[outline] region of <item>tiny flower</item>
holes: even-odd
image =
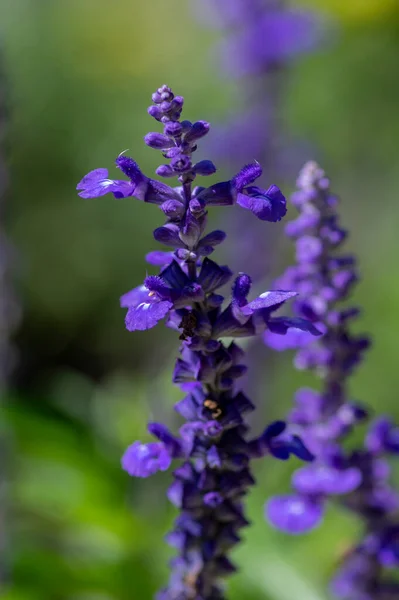
[[[157,204],[162,204],[168,200],[176,200],[182,202],[181,198],[177,192],[168,186],[160,182],[148,178],[143,174],[134,160],[121,154],[116,160],[116,166],[126,175],[130,178],[130,181],[112,180],[108,178],[108,171],[105,169],[99,169],[92,171],[81,180],[77,187],[80,196],[84,198],[92,198],[101,196],[112,192],[116,198],[121,198],[133,196],[142,201]]]
[[[152,328],[162,319],[166,316],[173,307],[173,303],[167,300],[162,300],[154,293],[144,286],[140,286],[128,292],[121,297],[120,302],[122,307],[127,307],[128,311],[125,319],[126,327],[129,331],[144,330]]]
[[[132,476],[145,478],[150,476],[159,471],[164,471],[168,469],[171,463],[172,459],[163,443],[155,443],[143,444],[138,441],[128,447],[122,458],[122,468]]]
[[[286,203],[285,198],[278,187],[274,185],[270,186],[267,190],[251,185],[262,173],[261,167],[257,162],[246,166],[230,181],[216,184],[200,191],[197,197],[202,200],[208,205],[230,205],[236,202],[242,207],[251,211],[257,217],[262,220],[274,222],[279,221],[286,213]]]
[[[164,267],[171,263],[174,259],[174,256],[172,252],[156,251],[152,251],[147,254],[145,258],[146,262],[150,264],[155,266]]]
[[[321,502],[297,495],[299,496],[278,496],[268,501],[265,508],[267,517],[272,524],[280,530],[290,534],[302,534],[311,530],[318,526],[323,518],[324,508]]]
[[[81,180],[77,186],[77,190],[79,190],[79,196],[83,198],[93,198],[102,196],[108,193],[113,193],[116,198],[121,198],[131,196],[134,194],[134,186],[131,182],[118,180],[112,180],[108,178],[108,169],[100,168],[90,172]]]
[[[307,461],[311,461],[315,458],[309,451],[298,436],[286,433],[286,423],[283,421],[276,421],[267,427],[261,436],[250,442],[250,451],[255,456],[262,456],[268,453],[281,460],[287,460],[291,455],[295,455],[302,460]]]
[[[323,464],[316,464],[308,467],[301,468],[295,472],[292,480],[293,486],[299,493],[311,495],[334,495],[347,494],[358,488],[362,480],[362,474],[358,468],[337,469]]]

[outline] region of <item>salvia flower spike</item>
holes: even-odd
[[[233,341],[227,344],[220,339],[261,334],[268,328],[281,334],[293,328],[316,335],[318,331],[308,320],[274,316],[274,312],[297,293],[281,290],[267,292],[251,299],[251,278],[242,272],[235,279],[227,306],[218,290],[233,278],[229,267],[219,265],[208,257],[227,235],[218,229],[205,234],[208,207],[238,204],[262,220],[277,221],[286,213],[285,198],[274,184],[265,190],[254,185],[262,169],[256,162],[246,166],[230,180],[205,187],[192,187],[197,175],[209,176],[217,170],[210,160],[195,162],[193,158],[198,141],[210,131],[208,122],[180,120],[184,100],[164,85],[155,92],[149,114],[163,126],[163,133],[153,132],[145,136],[145,144],[161,151],[166,162],[157,169],[158,175],[166,178],[177,177],[180,185],[173,187],[145,176],[132,158],[121,155],[115,161],[128,180],[111,180],[106,169],[93,170],[78,185],[79,195],[85,198],[101,196],[110,192],[117,198],[133,196],[137,199],[159,205],[167,221],[153,232],[155,240],[170,248],[169,252],[151,251],[146,260],[160,268],[159,274],[146,276],[143,284],[121,297],[121,306],[127,308],[126,326],[129,331],[150,329],[163,319],[178,332],[181,344],[172,379],[186,394],[174,408],[185,420],[177,436],[161,423],[150,423],[148,429],[157,441],[150,443],[135,442],[126,450],[121,465],[133,477],[146,477],[167,469],[178,460],[167,496],[180,511],[173,530],[167,537],[168,543],[177,549],[178,555],[173,561],[170,585],[159,593],[158,600],[216,600],[224,598],[222,579],[236,570],[227,555],[230,549],[240,541],[239,530],[249,524],[244,514],[243,499],[254,480],[250,468],[251,459],[269,455],[285,461],[292,454],[306,461],[313,458],[297,436],[287,433],[285,422],[278,421],[267,426],[259,437],[251,439],[244,415],[254,409],[254,405],[239,388],[238,381],[246,372],[243,350]]]
[[[358,278],[354,256],[339,252],[347,233],[340,225],[337,210],[338,199],[330,192],[330,184],[323,170],[313,161],[304,166],[298,180],[298,190],[291,198],[300,215],[286,226],[286,234],[296,242],[296,261],[275,284],[297,290],[300,294],[294,303],[294,311],[298,318],[309,318],[324,334],[315,342],[308,333],[291,330],[283,338],[268,331],[264,334],[266,342],[278,351],[291,347],[297,350],[295,360],[296,368],[313,370],[322,379],[322,390],[300,389],[295,396],[295,406],[289,417],[290,425],[294,427],[316,457],[312,465],[297,470],[292,477],[293,495],[276,497],[267,502],[266,512],[273,525],[291,534],[299,534],[310,530],[322,522],[328,499],[336,499],[364,522],[364,538],[342,559],[342,566],[332,583],[332,591],[342,600],[392,600],[399,597],[399,585],[386,574],[386,569],[399,568],[399,497],[389,483],[390,470],[386,458],[399,453],[399,429],[383,416],[369,425],[363,447],[346,452],[341,445],[356,425],[368,419],[368,410],[349,398],[348,379],[370,345],[368,337],[351,333],[350,323],[359,315],[359,308],[341,304],[349,295]]]

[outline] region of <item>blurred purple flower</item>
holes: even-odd
[[[171,466],[172,458],[168,451],[162,443],[155,443],[143,444],[138,441],[128,447],[122,459],[122,468],[132,476],[145,478],[150,476],[159,471],[165,471]]]
[[[350,324],[360,313],[355,307],[343,308],[340,303],[347,299],[357,279],[355,257],[338,253],[347,233],[340,225],[336,210],[337,198],[330,192],[329,181],[320,167],[312,162],[305,165],[298,179],[298,189],[292,199],[300,215],[286,226],[286,234],[296,242],[296,265],[289,268],[275,284],[299,291],[294,304],[294,312],[297,317],[311,320],[324,334],[317,339],[293,331],[282,341],[269,330],[264,335],[265,342],[275,349],[296,348],[295,364],[297,368],[312,370],[322,378],[322,390],[302,389],[297,392],[294,406],[289,419],[316,458],[315,462],[294,472],[292,479],[294,495],[274,498],[267,503],[266,512],[272,524],[283,531],[294,534],[309,531],[321,523],[328,499],[338,496],[341,503],[364,521],[365,536],[351,552],[332,583],[332,591],[343,600],[370,600],[395,598],[399,588],[384,576],[384,567],[399,565],[398,519],[399,496],[389,484],[390,469],[385,456],[399,454],[399,429],[387,417],[381,417],[369,426],[363,447],[348,451],[341,449],[342,443],[355,426],[367,418],[367,410],[359,404],[350,401],[347,386],[348,379],[370,345],[368,337],[351,334]]]

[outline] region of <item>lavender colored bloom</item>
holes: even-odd
[[[126,451],[122,459],[122,465],[123,469],[133,476],[140,477],[147,477],[152,475],[158,471],[165,471],[171,466],[172,458],[166,447],[161,443],[155,443],[143,444],[137,441],[130,446]]]
[[[315,527],[323,517],[324,507],[322,503],[309,497],[303,495],[291,496],[278,496],[269,500],[266,506],[266,516],[272,523],[282,531],[292,534],[301,534]]]
[[[226,555],[240,540],[239,530],[249,524],[243,513],[243,499],[254,481],[250,468],[250,459],[270,456],[286,461],[291,454],[310,462],[313,458],[298,436],[288,433],[284,423],[279,421],[269,425],[259,437],[251,439],[244,415],[255,409],[254,405],[240,390],[238,381],[247,372],[242,349],[233,341],[227,344],[220,338],[254,336],[270,328],[282,334],[294,327],[318,336],[318,330],[306,319],[273,316],[296,292],[281,290],[266,292],[250,300],[251,278],[242,272],[234,281],[231,296],[226,306],[219,289],[231,280],[233,275],[229,268],[218,264],[209,258],[215,247],[224,241],[226,234],[218,229],[206,234],[207,208],[214,205],[229,206],[238,203],[262,220],[275,222],[285,215],[285,198],[275,185],[265,190],[252,185],[262,172],[258,163],[246,166],[231,180],[205,187],[191,187],[197,175],[209,175],[216,169],[210,161],[194,162],[193,157],[198,140],[209,132],[209,124],[203,121],[194,123],[180,120],[184,99],[176,95],[165,85],[155,92],[149,114],[164,126],[163,134],[151,133],[144,138],[147,145],[160,150],[169,163],[157,169],[158,174],[165,177],[177,176],[180,187],[174,188],[146,177],[131,158],[118,156],[116,163],[130,181],[110,180],[106,171],[97,169],[83,179],[78,188],[82,197],[102,196],[105,189],[117,197],[133,196],[140,200],[159,205],[166,218],[166,223],[154,231],[155,240],[171,248],[172,252],[152,252],[146,257],[149,263],[160,267],[159,275],[148,275],[142,284],[121,297],[121,306],[127,309],[126,326],[129,331],[150,329],[165,317],[168,326],[178,331],[181,342],[180,353],[173,372],[173,380],[186,395],[174,407],[185,421],[176,437],[163,424],[151,423],[148,430],[158,441],[148,443],[134,442],[123,455],[122,466],[131,475],[142,478],[167,469],[174,458],[180,461],[173,473],[174,480],[167,493],[168,498],[180,511],[173,530],[166,539],[177,549],[178,556],[172,563],[173,570],[169,585],[157,598],[167,600],[215,600],[224,598],[222,579],[236,570]]]
[[[224,42],[221,49],[223,64],[228,73],[235,77],[264,73],[277,69],[298,56],[313,49],[318,41],[318,33],[317,20],[312,13],[290,9],[282,5],[278,8],[272,6],[268,8],[265,3],[258,0],[251,0],[248,4],[249,9],[246,13],[246,20],[241,20],[234,35]]]
[[[350,400],[347,387],[348,378],[360,362],[370,342],[366,336],[351,334],[350,325],[360,312],[356,307],[342,307],[341,302],[346,300],[358,278],[354,256],[339,253],[347,233],[341,226],[336,212],[337,198],[331,194],[327,177],[319,166],[310,161],[301,171],[298,181],[298,189],[292,200],[300,215],[286,226],[286,234],[296,242],[296,265],[288,269],[275,285],[298,290],[299,294],[294,303],[294,313],[300,318],[310,319],[323,334],[316,340],[292,330],[287,333],[284,342],[270,329],[264,333],[265,342],[276,349],[297,348],[295,363],[298,369],[311,369],[323,380],[321,392],[310,389],[300,389],[296,395],[294,408],[289,416],[290,426],[296,430],[316,457],[312,465],[298,469],[292,476],[293,494],[271,499],[266,505],[266,514],[275,527],[292,534],[304,533],[321,524],[329,499],[337,498],[340,504],[362,519],[365,527],[364,537],[343,561],[341,569],[332,582],[332,591],[343,600],[388,600],[397,596],[399,588],[384,571],[399,566],[399,496],[390,485],[390,469],[386,457],[399,454],[399,430],[387,417],[380,417],[370,424],[363,446],[347,452],[340,446],[356,425],[368,418],[367,409]]]

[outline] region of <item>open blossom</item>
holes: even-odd
[[[343,600],[390,600],[399,597],[399,584],[385,571],[399,567],[399,496],[391,485],[388,457],[399,455],[399,429],[387,417],[381,417],[370,423],[362,446],[349,451],[343,447],[343,442],[356,426],[368,418],[368,412],[360,403],[352,401],[348,392],[348,379],[362,359],[370,343],[368,337],[351,333],[350,323],[359,315],[359,308],[341,304],[349,295],[358,278],[354,256],[339,252],[347,234],[340,224],[336,209],[338,200],[330,191],[329,181],[320,167],[312,162],[305,165],[298,178],[298,190],[291,199],[300,215],[286,226],[286,234],[296,242],[296,261],[275,284],[297,290],[299,294],[294,301],[294,313],[300,318],[309,318],[323,334],[316,340],[307,333],[289,330],[284,338],[269,330],[264,333],[265,342],[274,349],[296,348],[295,365],[300,369],[310,369],[323,380],[321,392],[306,387],[298,390],[289,421],[316,457],[314,462],[294,472],[292,479],[293,494],[272,498],[266,505],[267,516],[275,527],[292,534],[301,534],[321,524],[329,500],[335,499],[363,520],[365,536],[347,555],[331,586],[333,593]]]
[[[227,235],[220,229],[206,233],[208,207],[239,205],[263,221],[276,222],[286,213],[285,198],[276,185],[263,189],[253,184],[261,173],[261,166],[256,163],[245,166],[232,179],[206,187],[192,187],[197,175],[208,176],[216,171],[210,160],[195,162],[193,156],[198,140],[209,132],[209,124],[204,121],[192,122],[180,119],[184,100],[164,85],[155,92],[149,114],[164,126],[163,133],[153,132],[144,137],[146,145],[159,150],[170,163],[159,166],[156,174],[165,178],[177,177],[180,185],[173,188],[144,175],[133,159],[120,155],[115,162],[128,180],[110,179],[105,169],[94,170],[78,184],[79,194],[85,198],[111,193],[117,198],[134,197],[139,200],[158,205],[166,217],[166,223],[154,231],[155,240],[168,247],[169,251],[151,251],[146,261],[161,268],[159,274],[147,276],[143,283],[121,297],[121,306],[127,309],[126,326],[129,331],[150,329],[164,319],[168,327],[178,331],[182,346],[171,379],[186,394],[174,407],[184,421],[176,436],[160,423],[150,423],[148,429],[157,441],[146,443],[136,441],[125,451],[121,465],[133,477],[147,477],[169,468],[173,461],[179,461],[173,473],[174,480],[167,493],[168,498],[180,511],[173,530],[167,537],[168,543],[177,549],[178,557],[173,561],[170,585],[159,593],[158,600],[222,600],[224,596],[222,579],[236,570],[226,554],[240,541],[239,530],[249,524],[244,514],[243,498],[255,482],[250,469],[251,459],[269,456],[286,461],[292,454],[307,462],[314,458],[297,435],[290,433],[282,420],[268,425],[260,436],[251,438],[245,415],[256,408],[240,389],[239,380],[246,372],[243,350],[233,341],[227,342],[221,339],[254,336],[270,329],[280,336],[293,329],[319,335],[319,330],[307,319],[274,315],[287,301],[296,296],[296,292],[284,289],[265,292],[256,297],[251,296],[251,278],[242,272],[234,280],[227,304],[219,289],[232,281],[233,274],[228,267],[220,265],[208,257]]]

